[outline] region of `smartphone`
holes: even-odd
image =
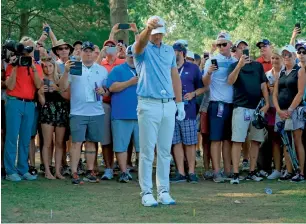
[[[243,51],[243,55],[247,55],[245,56],[249,57],[249,49],[244,49]]]
[[[218,64],[216,59],[213,59],[212,58],[211,63],[217,67],[218,70]]]
[[[124,44],[123,40],[118,40],[118,43]]]
[[[301,29],[300,23],[296,23],[295,26],[295,27],[300,29],[300,31],[297,33],[301,34]]]
[[[209,58],[209,53],[204,53],[203,57],[205,58]]]
[[[117,52],[117,48],[115,47],[109,47],[106,49],[106,53],[109,54],[115,54]]]
[[[44,31],[49,35],[50,28],[48,27],[46,27],[42,30]]]
[[[118,29],[125,30],[125,29],[129,29],[130,28],[130,24],[119,24],[118,27]]]
[[[38,50],[34,50],[34,59],[36,62],[40,61],[40,51]]]
[[[46,85],[49,89],[50,85],[50,80],[48,79],[43,79],[44,85]],[[49,90],[48,91],[49,93]]]
[[[74,64],[73,65],[70,69],[70,73],[71,75],[82,76],[82,62],[77,61],[73,61]]]

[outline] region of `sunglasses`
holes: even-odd
[[[286,57],[291,58],[292,56],[292,54],[290,53],[282,53],[282,57],[285,58]]]
[[[59,47],[58,50],[62,51],[63,50],[69,50],[69,47]]]
[[[220,44],[215,45],[219,48],[221,48],[221,46],[224,47],[228,46],[227,45],[227,43],[224,43]]]
[[[298,52],[297,50],[297,54],[301,54],[306,55],[306,51],[304,50],[299,50]]]

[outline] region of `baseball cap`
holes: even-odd
[[[150,17],[149,20],[153,19],[157,19],[159,20],[158,23],[160,25],[162,25],[162,27],[158,27],[158,28],[152,30],[151,35],[158,34],[158,33],[165,34],[166,34],[166,32],[165,21],[160,17],[155,15],[155,16]]]
[[[247,42],[248,41],[242,40],[237,40],[234,45],[234,46],[239,47],[237,46],[241,43],[247,44],[245,45],[249,46]]]
[[[220,32],[217,37],[217,41],[220,40],[232,41],[231,40],[231,38],[229,34],[225,32]]]
[[[110,43],[116,46],[116,42],[112,40],[106,40],[103,45],[104,46],[105,46]]]
[[[174,44],[178,43],[183,44],[187,50],[188,46],[188,41],[186,40],[180,39],[174,42],[176,43]]]
[[[291,45],[288,45],[284,46],[281,50],[281,52],[285,51],[285,50],[291,53],[295,53],[296,51],[296,49]]]
[[[183,44],[179,43],[175,43],[173,46],[173,48],[175,51],[184,52],[186,55],[187,49],[186,48]]]
[[[194,55],[194,59],[197,60],[201,59],[201,56],[200,55],[195,53]]]
[[[296,49],[297,51],[302,48],[306,50],[306,43],[299,45]]]
[[[192,51],[187,51],[186,57],[190,58],[195,59],[194,54]]]
[[[94,50],[94,44],[88,41],[85,41],[82,45],[82,50],[88,49],[88,48],[92,50]]]
[[[73,47],[76,47],[74,46],[78,44],[82,45],[84,43],[82,41],[78,40],[73,43]]]
[[[302,46],[300,45],[305,45],[306,43],[306,41],[305,41],[301,40],[303,41],[299,41],[295,44],[295,48],[298,49],[298,47]]]
[[[261,43],[262,44],[263,44],[267,46],[267,45],[271,45],[270,41],[267,39],[263,39],[261,40],[258,42],[257,42],[256,46],[259,47]]]
[[[129,45],[126,50],[126,56],[128,57],[132,57],[133,55],[132,49],[132,45]]]

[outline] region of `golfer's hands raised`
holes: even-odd
[[[159,27],[162,27],[162,25],[158,24],[159,20],[160,19],[149,19],[147,23],[147,29],[150,30],[150,31]]]

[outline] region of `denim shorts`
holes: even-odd
[[[210,140],[212,141],[216,141],[231,140],[232,128],[232,126],[231,121],[232,123],[233,104],[223,103],[224,107],[223,114],[222,112],[222,117],[218,117],[218,108],[219,102],[215,101],[211,101],[209,104],[208,111],[208,119],[210,124],[209,126]]]
[[[175,123],[174,135],[173,138],[172,142],[173,146],[175,144],[183,143],[185,145],[193,145],[197,144],[198,140],[197,131],[197,121],[195,120],[186,120],[180,121],[176,120]]]
[[[103,138],[104,116],[105,115],[90,116],[70,115],[70,129],[73,143],[78,143],[86,141],[95,142],[101,142]]]
[[[111,122],[112,128],[113,144],[114,152],[127,152],[128,148],[131,138],[133,138],[133,142],[136,152],[139,152],[139,133],[138,120],[112,120]]]

